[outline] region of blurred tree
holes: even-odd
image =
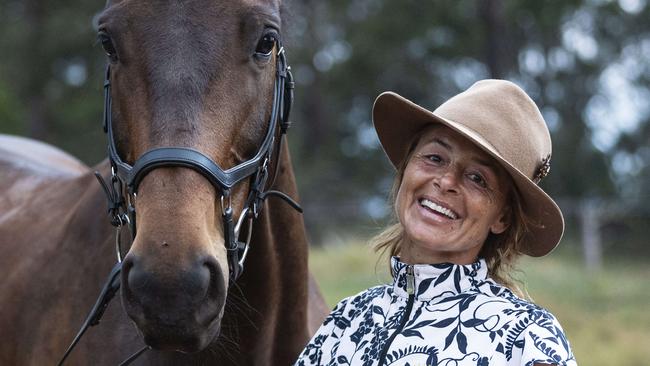
[[[650,8],[645,1],[514,1],[496,0],[474,1],[431,1],[340,0],[327,2],[305,1],[297,9],[307,20],[297,40],[300,51],[295,75],[301,81],[297,104],[300,109],[296,118],[299,128],[311,129],[314,117],[321,124],[327,121],[328,146],[316,142],[306,136],[299,142],[298,171],[307,208],[317,212],[307,216],[311,227],[325,233],[334,229],[359,228],[359,214],[375,220],[388,213],[382,203],[391,182],[391,170],[382,155],[371,127],[370,111],[373,99],[383,90],[394,90],[419,103],[433,108],[481,78],[498,77],[510,79],[521,85],[540,105],[553,135],[554,157],[551,174],[542,185],[568,207],[567,212],[573,212],[581,200],[594,198],[627,199],[648,204],[648,177],[649,102],[638,95],[648,97],[648,61],[650,57],[650,24],[642,20],[650,18]],[[623,88],[633,91],[637,97],[622,104],[616,96],[616,82]],[[619,127],[615,121],[621,116],[635,120]],[[628,65],[634,59],[634,72],[614,65]],[[631,171],[621,172],[621,165],[635,166]]]
[[[438,1],[338,0],[326,1],[291,1],[287,48],[298,86],[291,143],[308,225],[316,243],[326,236],[355,231],[367,233],[390,215],[384,199],[392,183],[392,171],[379,146],[373,129],[370,112],[374,98],[383,90],[393,90],[432,109],[481,78],[504,77],[520,84],[540,106],[554,138],[554,156],[551,175],[541,184],[564,205],[570,223],[575,222],[571,216],[581,201],[597,199],[621,203],[621,215],[607,222],[607,228],[627,227],[638,239],[649,233],[632,224],[650,216],[650,31],[650,6],[647,0],[520,0],[442,0]],[[101,115],[101,84],[104,60],[100,47],[95,47],[91,18],[104,4],[71,0],[48,2],[40,0],[0,0],[0,132],[30,135],[62,147],[91,164],[105,156],[105,142],[99,127]],[[628,240],[629,236],[612,235],[616,241]]]
[[[105,153],[105,145],[99,144],[101,132],[99,127],[101,108],[101,74],[103,62],[102,53],[94,46],[93,15],[103,6],[102,2],[93,3],[75,0],[52,2],[40,0],[0,0],[0,9],[0,83],[0,116],[4,117],[0,123],[3,132],[17,133],[44,140],[71,152],[89,163],[97,163]]]

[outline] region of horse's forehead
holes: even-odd
[[[240,16],[262,14],[279,17],[282,0],[108,0],[104,12],[100,18],[119,17],[138,18],[155,22],[168,20],[170,14],[193,18],[204,18],[208,16],[216,21],[238,15]]]
[[[149,83],[154,83],[154,91],[169,95],[167,88],[184,89],[185,94],[194,99],[203,93],[209,80],[214,80],[215,73],[221,73],[224,69],[240,63],[242,57],[248,56],[248,49],[255,45],[263,27],[270,26],[280,29],[280,0],[120,0],[108,3],[106,8],[99,18],[99,27],[107,30],[116,38],[123,48],[124,60],[136,62],[140,66],[131,70],[139,72],[144,71]],[[225,74],[230,74],[228,69]]]
[[[281,27],[279,0],[227,0],[223,1],[209,0],[123,0],[118,3],[109,4],[99,18],[99,27],[107,29],[119,39],[121,34],[134,41],[130,48],[136,48],[133,57],[145,62],[167,60],[168,65],[174,64],[173,58],[180,54],[187,60],[188,54],[193,54],[196,59],[203,58],[200,62],[204,68],[212,68],[213,61],[224,58],[218,56],[224,49],[232,50],[237,48],[229,47],[228,43],[242,44],[250,40],[240,38],[250,36],[259,36],[261,26]],[[191,69],[194,65],[184,65]]]

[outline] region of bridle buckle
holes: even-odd
[[[234,230],[234,237],[237,244],[237,249],[239,253],[239,257],[238,264],[241,269],[243,269],[243,265],[247,255],[250,247],[250,243],[252,236],[252,231],[254,215],[252,213],[249,207],[245,207],[242,211],[236,224]],[[246,236],[244,241],[239,240],[242,227],[244,221],[247,221],[247,229]]]
[[[232,199],[230,194],[228,191],[224,191],[220,198],[220,202],[221,206],[222,216],[227,216],[228,212],[232,212]],[[227,206],[225,205],[225,201],[227,198]]]
[[[117,216],[119,224],[116,225],[115,240],[115,245],[116,255],[118,263],[121,263],[123,260],[121,242],[121,230],[122,226],[130,224],[130,219],[126,213],[122,213]]]

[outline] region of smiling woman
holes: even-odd
[[[497,235],[504,232],[507,227],[507,216],[506,197],[510,190],[508,178],[493,162],[482,162],[484,153],[469,141],[448,128],[438,125],[430,128],[424,133],[407,164],[397,197],[396,203],[399,219],[408,235],[409,243],[400,250],[402,259],[408,262],[419,263],[437,263],[448,262],[462,264],[473,263],[489,233]]]
[[[523,254],[535,257],[546,255],[559,243],[565,226],[558,206],[537,184],[549,171],[551,148],[550,135],[537,106],[517,85],[503,80],[483,80],[451,99],[432,112],[390,91],[378,96],[373,109],[375,128],[385,151],[397,171],[392,197],[397,221],[374,239],[375,248],[391,252],[392,284],[374,287],[340,302],[302,353],[296,365],[526,365],[577,365],[560,324],[550,312],[524,299],[509,277],[514,261]]]

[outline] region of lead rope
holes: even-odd
[[[120,276],[122,264],[122,258],[120,241],[121,233],[121,227],[130,222],[126,208],[126,204],[122,194],[122,183],[116,176],[113,169],[109,185],[99,172],[94,173],[103,190],[106,195],[108,203],[108,212],[111,219],[111,224],[116,227],[116,248],[117,262],[112,269],[102,289],[98,298],[83,324],[57,365],[61,366],[76,346],[89,327],[98,325],[111,300],[113,299],[120,287]],[[128,365],[151,347],[146,346],[130,356],[119,365]]]
[[[120,287],[120,277],[122,262],[117,262],[111,271],[106,282],[103,287],[97,300],[84,322],[82,326],[67,349],[60,361],[57,364],[57,366],[62,366],[65,361],[77,344],[88,328],[99,324],[102,317],[110,302],[114,297]],[[147,351],[151,349],[150,346],[146,346],[135,353],[119,364],[119,366],[125,366],[130,364]]]
[[[109,304],[110,300],[113,298],[120,287],[120,281],[119,276],[121,272],[122,263],[118,262],[113,268],[110,273],[107,280],[104,285],[96,302],[84,322],[82,326],[67,349],[60,361],[56,365],[61,366],[89,327],[99,324],[100,320]]]
[[[144,347],[132,355],[124,361],[118,365],[121,366],[126,366],[130,364],[134,361],[140,356],[147,351],[151,349],[151,347],[150,346],[146,346]]]

